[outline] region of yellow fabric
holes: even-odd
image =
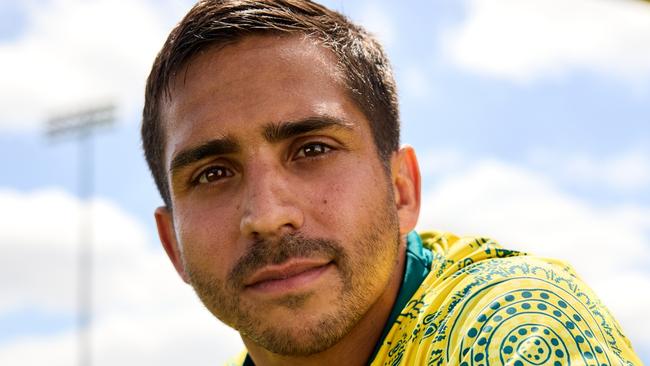
[[[230,358],[223,366],[240,366],[244,365],[245,360],[247,356],[247,351],[245,350],[241,352],[238,355]]]
[[[463,366],[512,365],[518,366],[541,365],[642,365],[620,327],[594,294],[575,274],[571,267],[560,261],[530,256],[501,248],[497,243],[485,238],[460,238],[453,235],[430,232],[421,234],[424,246],[432,250],[434,257],[431,271],[402,312],[388,334],[371,365],[459,365]]]
[[[445,233],[428,232],[420,234],[425,247],[431,249],[433,256],[431,271],[398,317],[370,366],[396,365],[524,366],[643,365],[618,324],[596,296],[576,275],[571,267],[561,261],[531,256],[524,253],[506,250],[490,239],[482,238],[461,238]],[[233,361],[232,365],[242,365],[245,353]]]

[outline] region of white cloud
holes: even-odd
[[[529,155],[532,163],[559,176],[564,180],[590,186],[599,185],[622,191],[640,191],[650,188],[650,151],[640,148],[627,151],[619,154],[598,158],[585,154],[572,154],[568,156],[547,150],[536,150]]]
[[[397,30],[392,17],[381,5],[376,2],[366,2],[360,14],[358,21],[364,28],[376,36],[383,46],[388,48],[393,45],[397,37]]]
[[[463,68],[481,74],[519,82],[528,82],[549,77],[556,77],[573,70],[584,70],[623,79],[634,84],[650,79],[650,21],[650,4],[633,0],[466,0],[466,15],[463,21],[443,34],[444,51],[451,61]]]
[[[157,309],[132,315],[123,314],[111,317],[102,317],[96,322],[93,337],[93,365],[99,366],[130,365],[159,365],[166,366],[189,365],[207,366],[223,364],[228,358],[237,354],[243,347],[236,332],[222,325],[196,305],[192,310],[180,309],[164,314]],[[38,365],[67,366],[76,364],[76,334],[68,332],[54,336],[22,338],[0,347],[0,362],[4,365],[34,366]]]
[[[16,130],[38,128],[50,114],[59,114],[75,107],[111,100],[130,110],[137,107],[142,99],[145,79],[156,53],[163,43],[170,26],[164,18],[160,8],[169,9],[163,5],[157,8],[154,2],[131,1],[121,2],[106,0],[54,0],[46,2],[28,2],[24,5],[28,10],[27,29],[19,39],[0,44],[0,129]]]
[[[647,332],[650,322],[644,314],[650,306],[650,296],[646,293],[650,280],[650,274],[647,270],[650,260],[650,207],[635,206],[598,208],[563,193],[547,178],[524,169],[493,160],[484,160],[470,165],[464,172],[454,173],[446,177],[438,184],[425,191],[421,219],[418,227],[449,231],[464,235],[482,235],[494,238],[507,248],[521,250],[541,256],[556,258],[568,261],[611,309],[636,346],[650,346],[650,337]]]
[[[175,365],[182,364],[205,365],[219,364],[243,348],[236,333],[217,321],[204,309],[191,290],[178,277],[161,249],[150,247],[148,233],[139,222],[107,200],[94,200],[90,205],[94,222],[93,259],[95,266],[93,277],[94,328],[93,333],[94,357],[97,365]],[[48,190],[31,193],[22,193],[11,190],[0,190],[0,250],[0,294],[0,316],[19,309],[31,309],[48,313],[72,314],[75,310],[75,293],[76,263],[81,203],[75,198],[58,190]],[[69,365],[74,363],[75,349],[75,336],[73,328],[51,335],[30,335],[3,341],[0,345],[0,365]]]

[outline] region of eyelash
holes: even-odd
[[[197,177],[192,180],[193,185],[208,184],[212,182],[208,180],[208,174],[212,173],[216,171],[221,172],[217,174],[215,180],[219,180],[225,177],[230,177],[234,175],[232,171],[226,167],[220,166],[210,166],[201,172]]]
[[[321,142],[311,142],[301,146],[298,150],[298,152],[295,157],[299,159],[310,158],[317,158],[318,156],[326,154],[334,149],[330,146]],[[309,156],[306,150],[310,148],[314,148],[317,147],[319,148],[314,150],[316,154]],[[321,150],[318,151],[315,150]]]
[[[192,181],[192,185],[208,184],[226,177],[230,177],[234,175],[231,169],[227,168],[228,167],[214,165],[205,169],[197,176]],[[311,142],[301,146],[298,150],[293,159],[313,159],[330,152],[334,149],[325,143],[317,142]],[[217,172],[215,179],[210,182],[208,178],[208,174]],[[307,152],[308,149],[313,149],[313,152]],[[307,155],[312,154],[314,155]]]

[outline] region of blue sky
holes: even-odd
[[[365,25],[383,41],[392,60],[400,94],[404,142],[416,146],[423,171],[423,210],[419,227],[493,236],[506,246],[564,259],[572,263],[616,315],[645,362],[650,362],[650,323],[644,315],[650,301],[650,141],[650,4],[632,0],[447,0],[403,1],[324,1]],[[73,137],[49,141],[43,134],[48,116],[109,99],[118,104],[117,122],[94,137],[95,185],[91,206],[95,221],[96,249],[94,356],[98,364],[177,364],[179,360],[199,365],[217,364],[241,345],[235,334],[211,318],[173,272],[157,242],[151,212],[161,202],[141,156],[138,131],[144,81],[152,60],[173,25],[192,4],[182,0],[113,2],[106,0],[1,1],[0,6],[0,191],[0,244],[3,254],[0,260],[0,364],[69,365],[74,359],[74,260],[81,203],[78,196],[78,146]]]

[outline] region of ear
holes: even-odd
[[[394,155],[392,161],[392,179],[393,187],[400,226],[400,235],[405,235],[415,228],[419,215],[421,200],[421,189],[419,165],[413,147],[404,145]]]
[[[183,280],[184,282],[189,283],[189,277],[186,272],[183,263],[181,252],[175,231],[172,214],[168,208],[162,205],[155,210],[155,218],[157,226],[157,229],[160,241],[177,272]]]

